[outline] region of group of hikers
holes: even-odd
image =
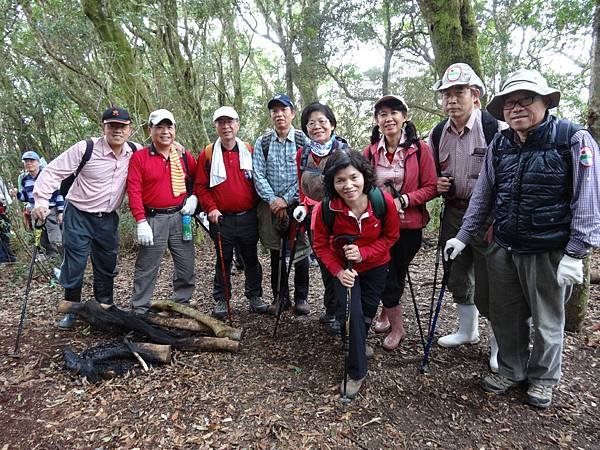
[[[600,216],[598,146],[585,129],[549,114],[559,103],[560,95],[538,71],[522,69],[509,75],[502,88],[482,111],[483,82],[467,64],[455,63],[432,88],[439,93],[446,118],[430,131],[428,142],[420,140],[406,102],[397,95],[385,95],[373,104],[374,125],[370,143],[362,152],[351,149],[346,140],[337,134],[335,114],[329,106],[315,101],[301,111],[301,131],[291,125],[298,111],[288,95],[277,94],[266,104],[274,128],[256,139],[254,146],[237,138],[241,120],[233,107],[223,106],[214,111],[213,120],[218,139],[202,150],[197,159],[176,141],[177,123],[172,113],[162,108],[151,113],[148,122],[151,144],[145,147],[128,141],[132,131],[129,111],[113,106],[102,113],[103,136],[78,142],[47,165],[34,179],[32,220],[47,221],[53,212],[63,228],[60,280],[66,301],[80,302],[85,263],[92,254],[94,298],[101,303],[112,304],[118,252],[118,208],[127,191],[129,207],[137,225],[138,248],[131,301],[134,313],[148,315],[157,275],[166,247],[173,258],[173,300],[188,305],[195,288],[194,244],[189,233],[190,219],[201,209],[207,216],[216,254],[212,315],[222,319],[230,315],[231,267],[236,251],[242,258],[245,275],[244,289],[250,312],[277,314],[293,305],[287,278],[294,267],[293,307],[297,315],[309,314],[309,254],[316,254],[324,286],[324,313],[318,318],[328,333],[347,337],[347,376],[339,388],[344,397],[354,398],[367,376],[368,360],[374,351],[366,342],[367,332],[387,333],[382,347],[395,350],[405,337],[402,300],[410,264],[422,245],[423,229],[430,219],[425,204],[439,195],[443,197],[439,246],[449,272],[447,286],[456,302],[459,322],[456,332],[437,339],[440,346],[451,347],[479,342],[479,314],[489,321],[490,373],[482,378],[482,388],[498,395],[518,386],[527,387],[527,403],[540,408],[550,407],[553,388],[560,380],[565,308],[573,284],[583,282],[583,258],[600,243]],[[262,298],[262,268],[257,255],[258,239],[270,252],[272,302],[269,306]],[[72,178],[63,212],[55,196],[62,181]],[[58,324],[62,329],[72,328],[76,317],[68,313]],[[376,320],[380,301],[384,304]]]

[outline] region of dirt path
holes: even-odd
[[[590,324],[600,320],[599,289],[594,287],[585,331],[566,335],[563,380],[555,392],[554,404],[544,413],[524,405],[525,393],[518,390],[504,397],[488,397],[479,387],[479,378],[487,373],[487,338],[484,330],[479,344],[457,349],[444,349],[434,346],[430,374],[422,375],[417,372],[422,352],[410,299],[405,300],[405,317],[409,334],[399,351],[388,353],[381,349],[381,336],[369,337],[376,349],[367,380],[358,398],[345,408],[340,403],[336,388],[342,373],[341,343],[324,332],[316,319],[322,310],[321,282],[317,269],[311,269],[311,315],[300,318],[286,312],[277,339],[272,338],[274,319],[248,313],[243,294],[243,275],[234,276],[235,324],[245,329],[242,349],[238,354],[176,353],[173,364],[92,385],[64,371],[61,350],[67,344],[79,350],[116,337],[101,335],[80,322],[72,333],[57,330],[56,302],[61,299],[61,288],[52,288],[40,278],[33,283],[27,327],[22,342],[22,358],[17,360],[7,357],[13,346],[23,290],[23,267],[1,267],[0,311],[2,360],[0,367],[0,449],[131,448],[149,449],[230,448],[372,448],[599,448],[600,400],[596,384],[600,378],[600,332],[589,331]],[[204,312],[211,309],[213,251],[205,243],[197,249],[198,286],[192,304]],[[433,248],[422,251],[411,271],[422,315],[428,316],[433,268]],[[116,294],[119,305],[126,306],[132,283],[133,251],[123,256]],[[440,316],[439,333],[450,332],[456,319],[449,295]],[[171,266],[166,260],[157,285],[156,297],[169,298]],[[265,276],[265,300],[270,300],[270,289]],[[91,297],[91,286],[86,282],[86,294]]]

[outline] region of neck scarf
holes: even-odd
[[[174,197],[179,197],[181,194],[186,193],[185,178],[180,158],[175,145],[172,144],[170,150],[170,155],[169,155],[171,170],[171,181],[172,189]]]
[[[333,143],[335,142],[335,136],[333,133],[331,137],[326,143],[322,144],[319,143],[310,139],[309,138],[306,144],[305,144],[311,152],[315,155],[319,157],[323,157],[328,155],[331,151],[333,147]]]

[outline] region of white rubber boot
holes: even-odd
[[[449,348],[458,346],[464,344],[474,344],[479,342],[478,321],[478,311],[475,305],[468,305],[459,304],[457,305],[459,320],[459,328],[457,332],[449,335],[444,336],[438,339],[438,344],[443,347]]]
[[[490,355],[489,364],[491,372],[498,373],[498,362],[497,358],[498,354],[498,347],[496,339],[490,322],[488,322],[489,337],[490,347]]]

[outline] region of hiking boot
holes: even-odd
[[[271,315],[277,315],[277,311],[279,302],[276,299],[274,302],[267,307],[267,313]],[[285,298],[283,301],[282,310],[283,311],[288,309],[291,305],[289,298]]]
[[[319,322],[323,324],[330,323],[334,321],[335,321],[335,313],[331,312],[326,312],[320,316],[319,317]]]
[[[267,309],[267,304],[262,301],[261,297],[255,296],[249,298],[249,307],[250,311],[260,314],[262,314],[266,313]]]
[[[482,388],[487,392],[499,395],[501,394],[505,394],[509,389],[521,386],[523,383],[523,381],[518,381],[512,380],[499,374],[491,374],[493,375],[486,376],[482,382]]]
[[[535,384],[531,383],[527,391],[527,400],[528,404],[538,408],[545,409],[549,407],[552,401],[552,397],[553,387],[549,385],[545,385]]]
[[[212,316],[218,319],[222,319],[226,318],[228,313],[227,304],[226,300],[222,299],[218,300],[217,299],[217,303],[214,308],[212,312]]]
[[[367,344],[365,344],[365,354],[367,359],[371,359],[374,355],[374,348]]]
[[[341,322],[337,320],[332,320],[334,321],[325,324],[325,330],[328,335],[335,336],[339,336],[341,332]]]
[[[358,393],[366,376],[358,380],[356,380],[349,378],[347,379],[346,388],[346,397],[353,399]],[[344,380],[342,380],[340,384],[340,395],[343,396],[344,394]]]
[[[62,329],[63,330],[68,330],[72,329],[76,320],[76,315],[72,313],[67,313],[58,323],[58,328]]]
[[[296,314],[301,315],[308,315],[310,311],[310,309],[309,304],[308,304],[306,299],[297,299],[299,300],[295,300],[295,310]]]

